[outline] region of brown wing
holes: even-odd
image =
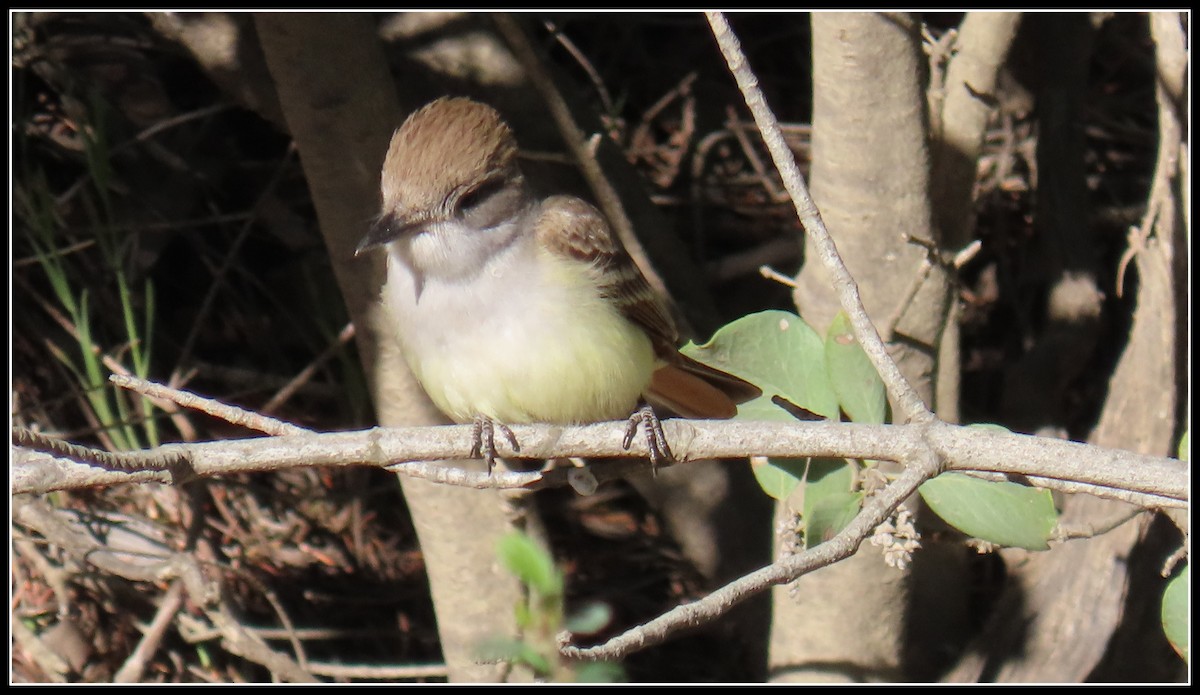
[[[535,223],[540,242],[547,248],[559,254],[592,264],[597,269],[602,292],[616,304],[625,317],[643,329],[651,339],[657,356],[664,362],[655,372],[645,394],[652,404],[669,409],[679,415],[695,418],[731,418],[736,412],[736,405],[761,395],[761,390],[739,378],[694,361],[678,352],[676,329],[665,307],[620,243],[599,211],[582,200],[567,196],[555,196],[543,201]]]
[[[659,358],[674,359],[678,334],[665,307],[623,247],[601,213],[583,200],[569,196],[560,195],[551,197],[542,202],[536,225],[540,242],[546,247],[562,255],[592,264],[598,272],[602,294],[614,302],[625,317],[642,328],[649,335]]]

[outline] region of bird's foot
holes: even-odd
[[[502,423],[485,416],[479,415],[474,418],[473,437],[473,443],[470,452],[471,457],[485,459],[490,476],[494,468],[497,454],[495,446],[495,430],[499,429],[510,444],[514,452],[520,452],[520,446],[515,436],[509,427]]]
[[[667,442],[660,419],[649,405],[643,405],[629,417],[623,443],[623,447],[628,450],[636,433],[639,424],[644,425],[648,447],[652,473],[656,475],[657,467],[663,463],[671,463],[676,461]]]

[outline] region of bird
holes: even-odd
[[[629,418],[623,445],[628,449],[639,423],[645,426],[652,466],[674,459],[654,407],[686,417],[720,419],[734,417],[737,403],[761,393],[752,384],[685,356],[677,349],[678,333],[666,307],[631,258],[601,212],[581,198],[560,194],[539,198],[531,190],[519,166],[517,142],[510,126],[492,106],[464,97],[442,97],[413,112],[393,134],[381,172],[381,209],[356,249],[356,256],[381,247],[387,250],[387,275],[381,292],[388,330],[394,331],[407,364],[436,407],[455,423],[474,423],[471,456],[486,458],[490,475],[496,457],[494,431],[499,428],[518,453],[519,444],[507,424],[580,424]]]

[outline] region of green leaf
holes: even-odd
[[[504,662],[525,664],[539,674],[543,675],[549,673],[551,669],[550,661],[545,656],[523,641],[509,638],[499,637],[483,640],[475,649],[477,659],[484,662]]]
[[[744,420],[792,420],[792,416],[771,401],[772,396],[778,395],[795,404],[830,419],[838,420],[838,401],[825,367],[824,346],[820,336],[799,317],[789,312],[773,310],[744,316],[719,329],[708,343],[698,346],[690,343],[681,350],[689,357],[747,380],[762,389],[763,396],[739,406],[737,418]]]
[[[575,681],[582,683],[612,683],[621,682],[626,678],[621,665],[609,662],[587,662],[579,665],[575,670]]]
[[[527,647],[515,662],[527,664],[535,673],[543,676],[551,673],[552,668],[551,663],[547,656],[537,651],[531,647]]]
[[[970,535],[996,544],[1036,550],[1048,549],[1048,541],[1057,522],[1058,515],[1049,491],[1036,489],[1009,482],[999,482],[982,480],[950,471],[925,482],[919,489],[921,496],[934,512],[948,523]]]
[[[1177,454],[1177,458],[1184,461],[1189,460],[1189,431],[1185,430],[1181,437],[1178,447]]]
[[[824,345],[825,360],[832,385],[843,411],[855,422],[870,424],[882,424],[886,421],[887,401],[885,387],[875,368],[855,337],[849,320],[844,312],[839,312],[831,322]]]
[[[751,458],[752,470],[757,481],[766,494],[776,500],[785,500],[803,480],[807,464],[807,459],[777,458],[769,458],[764,461],[760,458]]]
[[[1189,661],[1188,646],[1188,629],[1189,599],[1188,592],[1189,578],[1188,569],[1186,565],[1179,573],[1168,582],[1163,594],[1161,612],[1163,628],[1169,642],[1185,661]]]
[[[846,458],[834,458],[818,457],[811,459],[805,474],[806,490],[806,495],[815,492],[819,494],[827,493],[843,493],[852,491],[855,480],[855,468]]]
[[[611,608],[606,604],[598,602],[590,602],[566,618],[564,626],[570,632],[577,635],[588,635],[597,633],[610,623],[612,616]]]
[[[852,493],[837,493],[824,495],[810,505],[806,501],[804,545],[806,549],[814,547],[834,537],[852,521],[861,509],[863,493],[855,492]]]
[[[802,515],[805,522],[805,548],[811,548],[833,537],[858,513],[861,505],[862,493],[852,491],[854,480],[854,465],[845,459],[812,458],[806,474]]]
[[[534,621],[532,609],[526,601],[520,601],[514,607],[514,616],[515,622],[522,630],[532,625]]]
[[[498,542],[497,549],[500,560],[506,568],[535,591],[544,596],[554,596],[561,595],[563,589],[562,576],[555,566],[552,558],[525,535],[515,532],[503,536]]]

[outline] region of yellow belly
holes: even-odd
[[[466,423],[480,414],[505,423],[543,423],[574,424],[626,418],[635,408],[655,369],[655,357],[649,337],[597,293],[593,279],[570,261],[544,262],[540,268],[543,275],[536,290],[521,296],[521,307],[505,303],[480,314],[480,327],[466,335],[449,334],[439,339],[439,350],[422,350],[421,360],[410,358],[410,366],[437,407],[453,420]]]

